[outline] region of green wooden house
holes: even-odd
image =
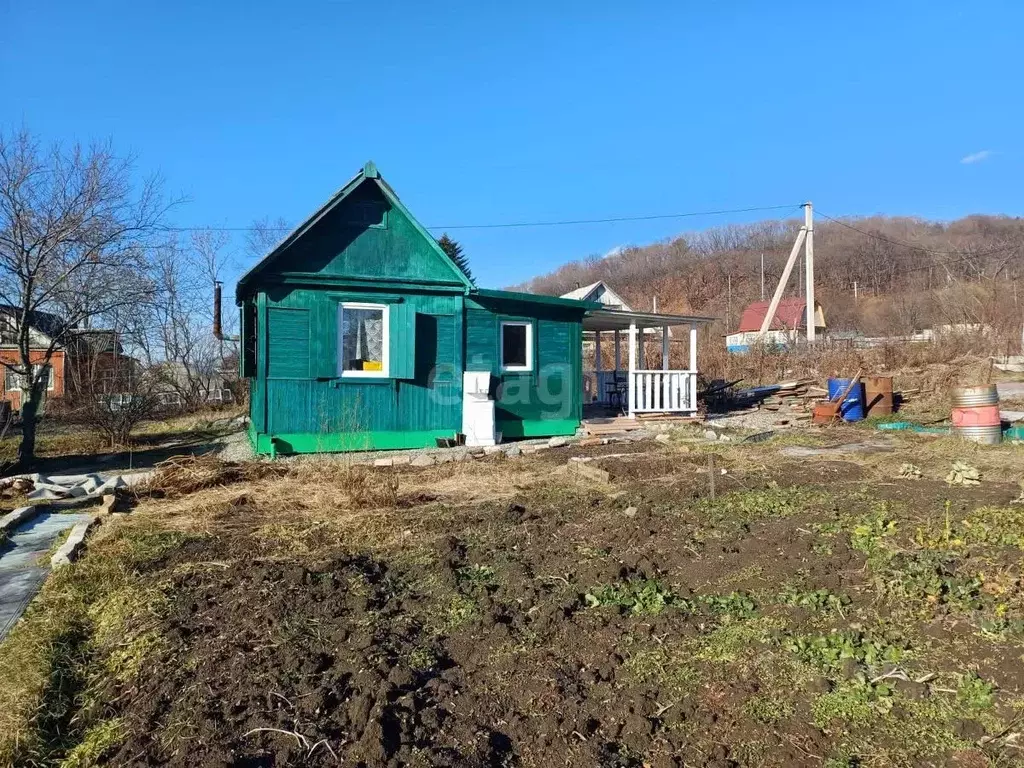
[[[235,298],[241,309],[241,374],[250,381],[250,437],[256,452],[266,454],[427,447],[460,434],[464,407],[463,380],[465,372],[488,372],[496,431],[505,439],[575,434],[583,418],[582,348],[586,322],[599,322],[601,327],[630,328],[628,317],[613,318],[594,302],[476,288],[408,211],[371,162],[239,280]],[[677,396],[680,411],[692,407]],[[657,315],[658,322],[680,319]]]

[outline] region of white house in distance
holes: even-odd
[[[774,317],[763,337],[763,343],[770,345],[784,347],[794,344],[798,338],[806,335],[806,299],[799,297],[791,297],[780,300]],[[745,353],[756,340],[762,324],[769,308],[770,301],[759,301],[751,304],[743,310],[738,329],[726,336],[727,350],[732,353]],[[815,303],[815,332],[819,337],[825,333],[825,321],[821,304]]]
[[[634,310],[613,290],[601,280],[566,293],[562,297],[601,304],[606,308],[593,312],[583,328],[585,349],[592,347],[592,366],[584,362],[583,381],[585,403],[619,409],[631,416],[641,412],[690,413],[696,412],[696,360],[697,326],[712,321],[708,317],[667,315]],[[681,325],[689,330],[683,338],[688,341],[688,367],[681,370],[670,370],[669,347],[672,336],[671,327]],[[649,338],[661,339],[661,368],[647,370],[645,350]],[[612,335],[612,350],[601,342]],[[608,351],[613,351],[614,365],[609,366]]]

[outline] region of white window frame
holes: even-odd
[[[338,376],[344,378],[388,378],[390,374],[390,306],[386,304],[359,302],[339,302],[336,319],[337,331],[337,359],[336,366]],[[380,310],[382,314],[382,365],[380,371],[352,370],[343,370],[343,315],[345,309],[364,309]]]
[[[4,390],[8,392],[19,391],[24,390],[27,386],[28,380],[24,375],[16,373],[4,365]],[[52,361],[48,364],[40,363],[31,363],[32,371],[31,376],[34,377],[38,368],[45,367],[49,368],[49,374],[45,391],[50,392],[55,391],[55,374]],[[15,386],[12,388],[8,386],[8,379],[13,377]]]
[[[500,323],[499,350],[502,371],[515,372],[528,372],[533,370],[533,323],[530,321],[508,320]],[[504,360],[504,336],[505,328],[511,326],[518,326],[526,328],[526,365],[507,365]]]
[[[55,374],[52,359],[50,363],[33,363],[33,378],[35,375],[35,370],[40,367],[45,367],[49,368],[48,378],[47,382],[46,391],[53,391],[55,388]]]

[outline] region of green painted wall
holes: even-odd
[[[440,257],[408,218],[400,210],[391,207],[375,183],[365,182],[357,188],[315,226],[285,252],[284,258],[279,258],[274,266],[275,271],[355,278],[443,282],[460,285],[460,279],[449,262]]]
[[[466,370],[490,371],[497,381],[496,402],[496,420],[500,431],[507,437],[573,434],[582,417],[582,365],[581,312],[527,303],[469,299],[466,311]],[[502,371],[500,363],[500,324],[506,320],[531,322],[533,329],[533,370],[524,372]]]
[[[490,370],[498,380],[497,427],[508,437],[571,434],[579,424],[582,406],[581,311],[526,302],[467,298],[465,285],[458,273],[399,207],[392,206],[374,181],[363,182],[309,230],[268,263],[251,273],[238,291],[243,315],[241,369],[251,377],[251,439],[260,453],[406,448],[433,445],[437,437],[450,437],[461,430],[462,370]],[[338,376],[337,309],[342,301],[380,302],[390,307],[390,377],[356,379]],[[534,327],[534,370],[521,373],[499,371],[499,322],[503,319],[528,319]]]
[[[314,289],[282,287],[265,292],[265,360],[253,391],[253,421],[259,431],[271,434],[444,431],[450,436],[461,429],[462,296],[404,292],[400,295],[385,292]],[[337,306],[348,299],[404,305],[415,319],[415,343],[402,343],[392,327],[391,378],[353,380],[337,377]],[[408,378],[398,378],[396,372],[403,357],[408,360]],[[294,328],[309,327],[308,339],[296,338]],[[294,316],[308,318],[308,323],[290,319]],[[274,325],[280,316],[289,322]]]

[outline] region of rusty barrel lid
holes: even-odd
[[[893,391],[893,377],[890,375],[874,375],[863,377],[862,381],[864,382],[865,389],[869,392],[889,393],[890,395]]]

